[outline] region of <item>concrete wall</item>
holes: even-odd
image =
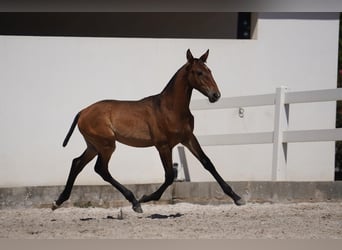
[[[339,17],[337,13],[321,14],[280,14],[262,13],[258,17],[256,39],[251,40],[209,39],[167,39],[34,37],[0,36],[0,139],[0,186],[22,186],[61,185],[65,183],[72,159],[81,154],[86,146],[76,129],[66,149],[61,145],[74,116],[82,108],[100,99],[137,99],[160,92],[178,68],[185,63],[185,50],[190,47],[195,56],[200,56],[208,47],[211,51],[207,62],[224,96],[234,96],[271,93],[280,85],[286,85],[292,90],[304,90],[336,88],[336,79]],[[246,145],[242,146],[204,147],[224,178],[228,180],[241,181],[269,180],[271,175],[271,145]],[[245,108],[245,118],[239,118],[238,110],[194,112],[196,123],[195,134],[208,134],[267,131],[273,129],[273,107]],[[289,144],[288,180],[333,181],[334,167],[334,142]],[[110,164],[110,170],[121,183],[149,183],[162,182],[164,174],[157,152],[153,149],[130,148],[119,144]],[[290,129],[333,128],[335,124],[335,103],[293,105],[291,109]],[[212,177],[197,163],[191,155],[187,154],[192,181],[212,181]],[[103,184],[102,179],[93,172],[93,161],[80,175],[75,184]],[[204,98],[198,92],[192,98]]]
[[[320,202],[342,202],[342,182],[232,182],[231,184],[235,191],[241,195],[248,203],[262,203],[266,202],[277,203]],[[182,202],[187,202],[201,204],[223,204],[232,203],[232,200],[222,192],[222,190],[216,182],[176,182],[164,192],[160,200],[151,202],[159,204],[172,204]],[[59,186],[41,186],[37,187],[22,187],[0,188],[0,209],[17,208],[27,207],[50,208],[52,204],[53,199],[59,195],[63,187]],[[79,185],[74,187],[73,191],[69,200],[63,203],[62,207],[68,207],[72,206],[81,207],[114,207],[131,206],[121,193],[108,185]],[[126,186],[138,197],[151,193],[157,189],[159,184],[130,184]]]

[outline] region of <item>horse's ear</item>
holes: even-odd
[[[186,54],[188,62],[191,62],[189,63],[193,62],[194,59],[192,54],[190,50],[191,49],[188,49]]]
[[[206,62],[209,54],[209,49],[208,49],[205,54],[203,54],[200,58],[200,59],[202,62]]]

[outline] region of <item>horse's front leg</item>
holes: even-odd
[[[219,174],[211,161],[206,155],[201,148],[200,144],[196,138],[192,133],[191,135],[187,141],[183,143],[201,163],[204,167],[207,170],[211,173],[218,183],[224,192],[226,194],[233,199],[234,203],[237,205],[244,205],[245,201],[238,195],[233,191],[231,187],[227,184]]]
[[[173,183],[174,179],[174,175],[172,161],[172,149],[167,145],[163,146],[157,148],[159,152],[160,156],[165,172],[165,180],[163,184],[158,188],[158,190],[153,193],[149,195],[143,195],[143,197],[138,201],[141,203],[156,200],[154,201],[159,200],[162,195],[167,188],[168,187]]]

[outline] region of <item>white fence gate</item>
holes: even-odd
[[[324,102],[342,100],[342,88],[321,90],[294,92],[289,92],[285,86],[276,89],[276,94],[271,94],[223,98],[218,103],[210,104],[205,100],[193,100],[191,103],[191,110],[198,110],[223,109],[275,105],[274,126],[273,131],[269,132],[231,134],[206,135],[198,136],[200,144],[204,146],[221,145],[261,144],[269,143],[273,143],[272,178],[273,181],[280,181],[285,180],[287,159],[287,144],[295,142],[337,141],[342,140],[342,128],[310,130],[300,130],[292,131],[288,130],[288,124],[290,113],[289,105],[296,103]],[[184,157],[180,157],[181,161],[185,161]]]

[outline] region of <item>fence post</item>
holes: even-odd
[[[288,126],[289,116],[289,104],[285,104],[285,94],[288,87],[282,86],[276,89],[275,109],[274,120],[273,148],[272,169],[272,181],[282,181],[286,180],[286,175],[287,153],[287,143],[283,143],[283,131],[287,130]]]
[[[184,147],[180,146],[177,146],[178,150],[179,156],[184,173],[185,180],[186,182],[190,182],[190,177],[187,161],[185,153]]]

